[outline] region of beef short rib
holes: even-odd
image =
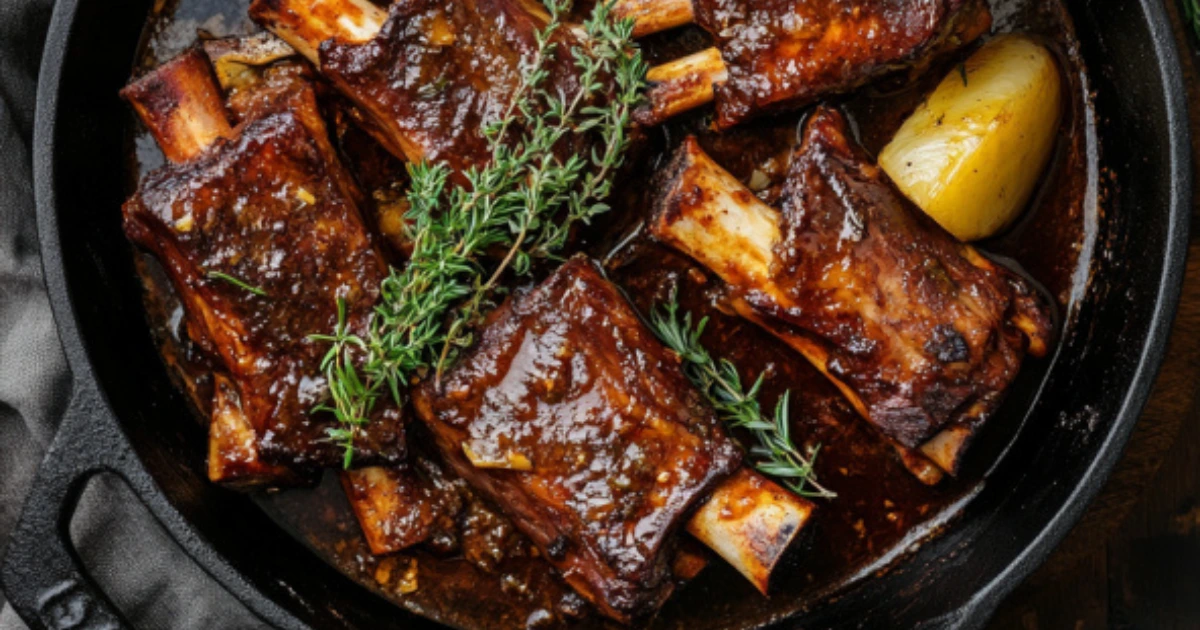
[[[575,257],[537,288],[515,295],[489,317],[477,346],[437,382],[430,382],[414,390],[415,409],[433,432],[440,451],[455,471],[502,508],[540,548],[567,581],[604,614],[625,622],[656,610],[671,592],[672,541],[687,512],[739,464],[739,451],[679,368],[679,359],[652,336],[616,288],[587,259]]]
[[[319,364],[329,344],[310,339],[310,335],[332,333],[338,324],[338,298],[344,300],[347,328],[363,333],[387,269],[359,215],[357,191],[349,173],[339,164],[311,88],[302,85],[244,124],[210,133],[187,133],[189,147],[197,137],[210,143],[147,175],[123,209],[125,230],[131,241],[151,252],[164,266],[186,309],[188,335],[212,358],[228,384],[220,405],[222,414],[242,417],[257,436],[254,456],[266,464],[308,468],[341,465],[343,451],[326,434],[337,423],[330,413],[312,413],[325,398],[327,388]],[[225,120],[226,113],[212,110],[212,99],[164,86],[194,86],[213,81],[196,73],[195,50],[178,65],[166,65],[124,91],[153,129],[180,129],[178,124],[154,124],[174,120]],[[400,462],[404,455],[404,429],[399,408],[385,402],[355,441],[356,463]],[[156,133],[161,143],[170,145],[172,136]],[[176,80],[187,73],[196,80]]]
[[[953,238],[900,194],[884,174],[849,137],[843,116],[824,106],[809,117],[800,146],[793,153],[783,190],[781,213],[767,206],[702,152],[694,139],[687,140],[663,174],[652,231],[657,238],[695,258],[731,285],[731,307],[799,351],[840,388],[863,417],[890,438],[907,448],[916,448],[948,472],[956,473],[965,445],[985,420],[994,414],[1027,354],[1044,355],[1053,333],[1047,303],[1026,280]]]

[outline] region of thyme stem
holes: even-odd
[[[241,279],[231,275],[218,271],[212,270],[208,270],[205,275],[211,279],[221,280],[240,288],[255,295],[266,297],[267,293],[263,288],[252,285]]]
[[[393,269],[380,288],[381,297],[366,335],[350,335],[341,316],[335,334],[312,337],[331,344],[321,366],[329,383],[330,402],[320,408],[332,411],[342,425],[330,435],[346,449],[346,466],[351,463],[354,435],[363,428],[379,397],[388,393],[400,404],[402,388],[433,370],[437,379],[473,339],[471,332],[500,290],[499,282],[508,271],[527,275],[534,258],[552,258],[565,245],[573,226],[608,210],[613,177],[628,147],[631,115],[641,97],[647,67],[633,43],[633,20],[611,20],[612,0],[599,2],[583,26],[584,37],[569,51],[578,74],[579,89],[570,97],[545,88],[559,44],[557,36],[572,0],[544,0],[550,19],[536,36],[536,49],[521,69],[521,80],[502,117],[483,130],[492,152],[489,164],[463,172],[466,185],[449,185],[450,170],[444,165],[423,163],[410,166],[409,235],[414,245],[408,265],[402,270]],[[569,157],[560,158],[562,144],[571,140],[605,148],[586,157],[568,150]],[[493,267],[483,257],[485,252],[502,248],[508,253]]]
[[[778,401],[772,418],[768,419],[763,414],[757,398],[764,380],[761,375],[747,391],[742,384],[736,366],[726,359],[716,360],[699,341],[707,323],[707,317],[694,326],[690,312],[679,317],[677,302],[673,299],[662,308],[652,311],[650,320],[651,328],[660,339],[683,359],[685,373],[710,402],[724,421],[731,426],[747,429],[758,443],[750,449],[755,469],[776,478],[799,496],[833,498],[836,494],[819,483],[813,468],[819,445],[805,455],[790,439],[790,391],[783,394]]]

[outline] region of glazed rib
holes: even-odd
[[[587,260],[574,258],[538,288],[509,300],[489,317],[477,346],[441,379],[414,389],[414,406],[433,434],[440,453],[454,471],[501,508],[543,552],[568,583],[606,615],[625,623],[655,611],[672,591],[669,567],[671,540],[686,514],[717,482],[737,468],[738,451],[677,369],[670,369],[674,358],[650,336],[620,295]]]
[[[802,143],[794,152],[783,192],[782,213],[768,207],[703,153],[693,138],[687,141],[663,176],[652,229],[657,238],[696,259],[731,286],[733,308],[801,353],[840,388],[860,414],[887,437],[922,454],[952,474],[958,471],[964,451],[978,427],[994,413],[1026,355],[1044,356],[1052,333],[1047,308],[1027,282],[954,239],[903,198],[882,173],[846,135],[844,118],[834,110],[820,107],[807,124]]]
[[[225,92],[245,87],[252,87],[261,68],[296,55],[296,51],[284,41],[267,32],[261,32],[250,36],[215,39],[203,42],[202,47],[209,60],[218,83]]]
[[[887,0],[883,1],[805,0],[695,0],[689,3],[696,24],[708,31],[716,41],[715,47],[698,54],[708,59],[720,58],[716,65],[707,61],[690,76],[680,76],[674,69],[660,67],[651,71],[670,77],[649,89],[649,102],[639,113],[639,123],[654,125],[686,109],[716,100],[716,127],[726,129],[760,115],[801,108],[826,95],[848,92],[873,80],[899,70],[918,68],[935,56],[973,41],[988,30],[992,19],[985,0]],[[626,0],[617,8],[638,19],[636,30],[643,33],[679,24],[687,15],[680,0],[661,2]]]
[[[488,319],[480,343],[437,383],[427,383],[414,391],[414,407],[434,435],[441,453],[455,471],[503,509],[543,551],[571,585],[608,616],[627,622],[654,611],[671,591],[668,562],[673,534],[712,488],[717,490],[688,529],[765,589],[771,571],[807,520],[813,506],[753,472],[741,472],[731,483],[719,483],[736,468],[740,456],[711,410],[685,379],[676,358],[647,330],[621,295],[588,260],[575,257],[539,287],[510,299]],[[734,504],[744,519],[716,517]]]
[[[214,378],[214,390],[209,430],[207,461],[207,472],[210,480],[230,487],[247,489],[265,485],[295,485],[306,481],[304,476],[287,467],[268,463],[261,459],[257,434],[244,413],[236,386],[224,374],[216,374]]]
[[[131,85],[125,92],[173,162],[147,175],[123,209],[126,235],[161,261],[186,309],[188,335],[218,365],[218,386],[210,435],[211,471],[216,480],[234,483],[252,481],[282,466],[301,469],[342,464],[342,451],[326,434],[337,423],[330,413],[312,413],[326,393],[320,366],[325,347],[308,336],[332,332],[338,324],[337,298],[345,299],[348,330],[363,331],[387,269],[357,213],[357,191],[330,144],[311,89],[303,82],[256,117],[230,129],[214,78],[202,53],[195,49]],[[356,462],[399,462],[404,456],[404,429],[399,409],[384,403],[356,441]]]
[[[456,173],[485,163],[492,157],[482,130],[503,117],[520,83],[522,65],[536,54],[536,32],[545,25],[544,16],[519,0],[472,0],[448,3],[437,0],[418,0],[394,3],[386,15],[363,0],[254,0],[250,16],[306,55],[339,91],[355,104],[364,127],[396,156],[411,162],[428,161],[447,163]],[[555,35],[556,46],[546,90],[569,95],[578,92],[577,74],[569,52],[573,36],[564,28]],[[334,19],[346,7],[355,17],[348,25],[344,17]]]
[[[411,467],[369,467],[356,470],[345,471],[340,474],[343,489],[359,523],[371,553],[378,555],[390,554],[428,540],[437,527],[437,522],[443,515],[444,495],[447,491],[423,478]]]

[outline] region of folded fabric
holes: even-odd
[[[70,392],[70,379],[42,280],[36,230],[30,156],[38,66],[52,7],[52,0],[0,0],[0,546],[4,546],[20,512],[27,489],[53,436]],[[92,576],[110,596],[135,627],[180,629],[255,628],[265,625],[190,561],[119,480],[100,476],[85,490],[71,524],[72,537]],[[0,630],[26,628],[0,594]]]

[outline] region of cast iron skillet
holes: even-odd
[[[123,195],[126,110],[115,94],[127,79],[150,1],[60,0],[55,9],[40,78],[34,156],[38,220],[45,274],[60,333],[74,376],[74,394],[9,546],[0,575],[8,598],[32,628],[117,628],[129,625],[82,570],[69,541],[68,522],[84,482],[98,473],[112,473],[127,482],[189,556],[269,624],[283,628],[388,628],[432,626],[362,589],[318,560],[244,497],[212,486],[203,478],[199,432],[163,368],[145,322],[140,290],[117,213]],[[999,602],[1046,557],[1102,486],[1140,414],[1161,361],[1184,271],[1191,193],[1187,115],[1177,54],[1161,0],[1078,0],[1070,3],[1096,92],[1105,163],[1119,181],[1106,205],[1093,279],[1076,323],[1053,362],[1015,443],[950,530],[882,577],[867,580],[802,616],[805,627],[981,627]],[[713,592],[706,620],[731,626],[798,625],[798,604],[780,593],[750,616]]]

